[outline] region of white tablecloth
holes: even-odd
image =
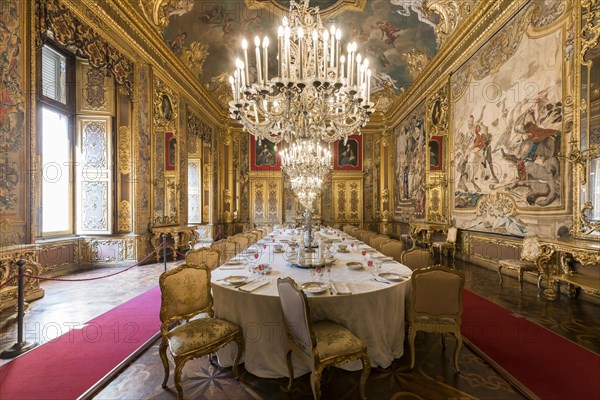
[[[350,261],[364,262],[363,256],[358,251],[349,253],[337,253],[330,273],[332,282],[345,282],[351,291],[351,295],[336,295],[328,292],[318,295],[307,295],[313,321],[328,319],[347,327],[365,343],[372,366],[388,367],[394,359],[403,355],[405,301],[410,283],[410,268],[395,262],[384,262],[381,268],[382,272],[394,272],[408,277],[401,282],[383,283],[375,281],[368,270],[350,270],[346,265]],[[248,268],[240,269],[216,269],[212,274],[215,316],[234,322],[242,327],[246,346],[244,355],[245,369],[256,376],[267,378],[284,377],[288,375],[286,360],[286,334],[277,290],[276,279],[282,277],[291,277],[299,284],[314,280],[309,269],[294,267],[286,261],[284,255],[274,253],[272,242],[262,253],[259,263],[268,263],[273,269],[268,276],[270,283],[250,293],[241,291],[234,287],[225,285],[222,279],[234,275],[253,276]],[[237,345],[230,344],[216,354],[221,366],[232,366]],[[297,377],[310,371],[299,362],[294,362],[294,371]],[[344,369],[357,370],[362,368],[360,361],[344,364]],[[326,271],[321,278],[328,283],[328,275]]]

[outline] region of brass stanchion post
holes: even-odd
[[[162,234],[163,255],[164,269],[165,272],[167,269],[167,247],[166,238],[166,234]]]
[[[17,330],[17,342],[10,348],[0,353],[0,359],[6,359],[13,358],[37,346],[37,342],[27,342],[23,340],[24,307],[25,298],[24,291],[24,266],[26,262],[25,260],[17,260],[18,270],[18,291]]]

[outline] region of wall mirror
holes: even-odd
[[[600,47],[599,43],[600,33],[600,2],[596,0],[583,0],[581,14],[581,50],[578,56],[580,63],[580,126],[579,149],[571,149],[570,158],[576,165],[576,176],[580,183],[579,201],[576,205],[574,227],[573,231],[576,236],[600,236]]]

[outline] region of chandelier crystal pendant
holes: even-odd
[[[286,144],[285,148],[280,151],[282,166],[284,172],[290,180],[292,190],[296,195],[300,204],[312,213],[314,201],[320,192],[327,175],[331,169],[331,152],[328,148],[328,145],[308,138],[297,138]]]
[[[267,139],[273,142],[290,141],[296,137],[317,139],[320,143],[328,143],[360,133],[374,110],[374,105],[370,100],[371,72],[368,59],[364,59],[357,51],[356,43],[349,43],[343,50],[341,29],[332,26],[327,28],[322,24],[318,7],[309,7],[309,0],[291,1],[289,13],[284,17],[277,36],[277,75],[269,76],[273,62],[269,61],[269,38],[265,36],[262,40],[257,36],[254,40],[255,73],[251,73],[248,59],[249,45],[246,39],[242,41],[242,57],[236,60],[234,73],[229,79],[234,99],[229,104],[230,117],[241,122],[244,129],[259,139]]]

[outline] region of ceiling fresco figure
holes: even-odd
[[[398,91],[406,90],[413,82],[409,69],[402,55],[414,49],[427,54],[430,60],[437,51],[434,28],[436,15],[426,16],[423,11],[422,0],[368,0],[362,12],[344,11],[322,22],[327,26],[337,25],[341,28],[343,46],[352,41],[356,41],[358,46],[369,59],[374,70],[372,93],[380,91],[386,86]],[[187,0],[181,0],[169,13],[169,23],[163,31],[163,36],[174,52],[183,59],[189,47],[196,43],[206,45],[207,56],[199,78],[202,83],[212,86],[217,78],[225,72],[229,73],[234,60],[241,54],[241,42],[244,37],[252,44],[255,36],[269,36],[272,41],[276,39],[277,27],[281,22],[281,13],[271,1],[253,2],[265,8],[249,9],[242,0],[223,0],[218,3],[208,2],[196,2],[192,4]],[[339,0],[324,0],[309,2],[310,7],[318,6],[322,11],[339,5]],[[255,69],[254,58],[249,58],[249,70]],[[278,5],[289,7],[289,1],[277,0]],[[275,51],[270,66],[276,67]]]

